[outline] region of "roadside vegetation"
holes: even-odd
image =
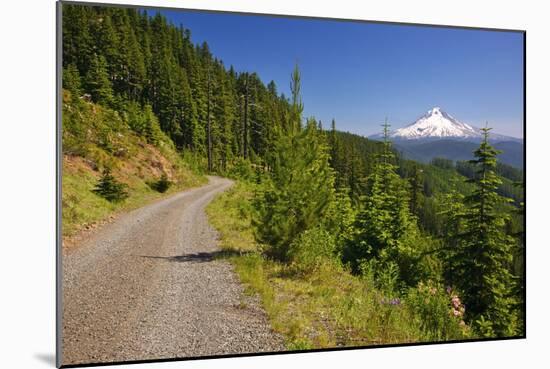
[[[125,211],[142,206],[154,200],[178,191],[206,183],[206,177],[189,169],[190,165],[175,149],[172,142],[162,133],[154,116],[136,110],[129,114],[121,114],[115,111],[72,95],[69,91],[64,91],[63,108],[63,140],[62,227],[64,236],[70,236],[82,229],[91,227],[120,211]],[[140,119],[153,127],[155,140],[138,135],[131,128],[134,119]]]
[[[220,233],[221,238],[220,245],[249,293],[259,295],[274,330],[285,337],[287,348],[291,350],[348,346],[464,339],[474,336],[461,319],[454,316],[452,306],[455,293],[434,282],[419,285],[402,293],[392,284],[391,275],[383,276],[384,280],[376,280],[372,274],[355,275],[336,258],[328,255],[304,255],[290,263],[284,263],[265,256],[264,252],[268,247],[257,242],[254,236],[253,217],[254,211],[252,200],[258,185],[239,181],[235,186],[215,199],[207,209],[211,223]],[[304,234],[298,242],[309,248],[327,248],[326,243],[331,242],[330,235],[315,231]]]

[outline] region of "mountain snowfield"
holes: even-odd
[[[483,137],[481,129],[459,121],[444,111],[439,107],[434,107],[413,123],[405,127],[390,132],[389,137],[393,140],[453,139],[472,141],[480,141]],[[519,139],[502,135],[496,134],[491,131],[490,136],[490,141],[522,141]],[[370,137],[376,139],[382,138],[381,133]]]
[[[480,137],[479,130],[475,129],[470,125],[460,122],[442,110],[438,107],[434,107],[412,124],[394,131],[389,136],[393,138],[406,139],[414,139],[434,137],[441,138],[459,137],[462,138],[471,138]]]

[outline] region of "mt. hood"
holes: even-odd
[[[454,160],[468,160],[473,159],[473,153],[479,145],[483,138],[483,133],[480,129],[459,121],[438,107],[434,107],[413,123],[409,125],[390,132],[389,137],[394,144],[395,149],[401,153],[406,158],[423,162],[430,162],[433,158],[438,157]],[[489,139],[494,147],[502,152],[498,157],[500,161],[518,168],[523,168],[523,153],[524,147],[522,139],[501,135],[490,130]],[[384,135],[379,134],[369,137],[375,140],[381,140]]]
[[[459,121],[438,107],[434,107],[413,123],[405,127],[394,130],[389,135],[390,139],[398,141],[403,140],[416,140],[451,139],[478,142],[483,138],[482,131],[478,128]],[[518,139],[502,135],[496,134],[492,130],[489,136],[491,141],[522,141]],[[378,139],[382,138],[381,133],[370,137]]]

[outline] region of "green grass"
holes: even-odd
[[[348,346],[419,342],[433,340],[433,336],[421,330],[422,317],[416,315],[415,310],[404,302],[398,305],[390,305],[386,301],[397,296],[386,296],[374,287],[374,282],[353,275],[335,260],[328,260],[312,271],[305,273],[294,266],[267,259],[261,252],[261,246],[255,241],[251,219],[251,209],[252,186],[238,181],[232,189],[219,196],[208,206],[207,211],[211,223],[221,234],[221,248],[227,252],[228,258],[245,287],[247,293],[259,295],[273,329],[284,336],[289,350]],[[465,338],[462,333],[451,332],[442,339]]]
[[[63,235],[71,235],[84,226],[92,224],[107,217],[111,213],[116,210],[117,206],[91,192],[95,185],[98,179],[92,174],[84,171],[80,171],[77,173],[64,173],[62,181],[62,225]]]
[[[181,181],[176,183],[163,193],[159,193],[151,188],[146,181],[133,174],[127,175],[124,181],[128,186],[129,197],[125,201],[114,203],[106,200],[92,191],[97,184],[100,173],[80,163],[75,166],[69,167],[66,161],[72,159],[64,159],[64,168],[62,182],[62,232],[64,237],[73,235],[83,228],[100,222],[115,214],[135,209],[154,201],[168,196],[179,191],[206,183],[206,178],[194,176],[187,181]]]

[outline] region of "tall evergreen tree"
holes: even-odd
[[[413,165],[413,172],[409,180],[411,192],[410,201],[410,210],[412,214],[418,216],[421,209],[420,209],[422,201],[422,194],[424,186],[422,176],[422,169],[419,168],[418,165]]]
[[[85,85],[87,90],[91,95],[94,101],[101,104],[110,105],[113,100],[113,96],[112,85],[107,72],[107,63],[105,59],[102,55],[95,55],[92,59],[92,61],[85,79]]]
[[[387,122],[383,125],[384,135],[383,150],[378,156],[374,172],[368,177],[366,194],[364,198],[364,205],[357,217],[355,226],[356,234],[352,239],[345,255],[345,260],[351,263],[357,272],[362,260],[375,259],[382,263],[392,260],[397,260],[401,242],[407,231],[411,231],[412,222],[409,210],[409,199],[406,185],[396,172],[398,167],[393,163],[395,159],[389,139],[389,126]]]
[[[62,78],[63,88],[71,92],[74,98],[80,97],[82,90],[82,85],[81,80],[78,69],[75,64],[70,64],[65,68],[63,69],[63,73]]]
[[[332,169],[328,162],[329,157],[328,148],[324,136],[319,132],[315,119],[309,119],[305,129],[300,129],[303,108],[300,96],[300,76],[297,66],[292,75],[292,111],[284,125],[288,129],[279,129],[276,134],[274,150],[271,156],[269,165],[272,169],[264,191],[258,198],[259,215],[255,222],[260,223],[258,236],[263,241],[271,245],[269,252],[272,256],[284,260],[288,257],[289,246],[294,238],[304,231],[319,224],[334,197],[334,177]]]
[[[516,299],[513,295],[514,281],[511,271],[513,239],[504,232],[506,217],[497,210],[498,204],[508,200],[497,195],[497,189],[501,182],[495,172],[498,152],[489,143],[489,128],[482,128],[484,138],[478,149],[474,153],[475,158],[469,162],[477,168],[475,177],[467,181],[475,185],[475,190],[464,199],[466,210],[463,216],[464,230],[458,237],[456,248],[450,260],[454,274],[453,281],[458,288],[463,291],[469,319],[476,327],[480,334],[487,336],[507,336],[514,335],[516,331],[516,312],[512,311]]]
[[[90,31],[90,22],[93,12],[90,7],[82,6],[63,6],[63,64],[65,67],[71,64],[75,65],[81,74],[85,76],[93,56],[94,40]]]

